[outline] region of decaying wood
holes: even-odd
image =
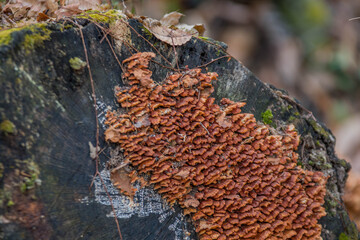
[[[193,37],[183,45],[176,47],[176,55],[171,44],[163,43],[153,36],[146,34],[141,23],[133,19],[127,22],[131,37],[119,48],[103,29],[107,28],[106,24],[94,23],[85,19],[75,19],[76,25],[69,21],[61,23],[51,23],[46,26],[51,37],[30,48],[23,47],[25,36],[32,34],[25,29],[13,32],[8,43],[0,45],[0,175],[1,183],[0,198],[1,208],[0,223],[1,227],[0,236],[6,239],[38,239],[39,233],[46,238],[73,239],[77,238],[94,239],[119,239],[118,229],[112,217],[111,205],[99,179],[95,178],[94,187],[89,190],[95,168],[94,161],[89,155],[89,141],[94,143],[99,125],[98,145],[103,150],[99,156],[99,171],[111,197],[123,239],[197,239],[194,229],[175,204],[172,209],[150,188],[138,192],[131,201],[119,193],[110,180],[110,169],[106,169],[105,162],[119,154],[115,146],[106,144],[103,137],[105,114],[109,108],[118,108],[114,96],[115,86],[123,86],[120,63],[135,52],[154,52],[156,56],[150,67],[155,80],[163,79],[175,70],[199,67],[220,74],[213,95],[217,101],[225,97],[235,101],[247,101],[242,111],[252,113],[261,122],[263,113],[270,108],[273,115],[272,124],[275,129],[293,123],[301,136],[299,165],[306,169],[321,171],[329,177],[324,205],[327,215],[321,219],[323,239],[336,239],[343,233],[356,239],[358,234],[356,228],[350,220],[341,199],[347,174],[350,168],[347,162],[336,157],[334,150],[335,139],[329,130],[306,111],[299,103],[284,92],[262,82],[240,63],[223,51],[225,44]],[[69,61],[76,57],[87,63],[91,68],[80,71],[73,69]],[[187,204],[195,206],[198,202],[188,200]],[[82,25],[82,39],[77,25]],[[36,219],[32,222],[20,220],[28,218]],[[93,86],[89,78],[90,69],[92,74]],[[22,210],[27,203],[31,210]],[[83,45],[87,48],[88,60],[85,54]],[[93,96],[95,89],[96,93],[95,103]]]

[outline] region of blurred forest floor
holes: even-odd
[[[295,97],[319,119],[327,125],[333,132],[337,139],[336,149],[339,157],[351,162],[353,168],[349,177],[344,199],[351,215],[360,227],[360,66],[360,19],[349,21],[349,19],[360,17],[360,1],[356,0],[343,1],[339,0],[279,0],[275,1],[265,0],[128,0],[124,2],[128,8],[138,15],[159,19],[165,14],[172,11],[178,11],[186,15],[182,19],[183,23],[192,24],[203,23],[206,28],[205,36],[224,42],[228,45],[228,52],[240,61],[263,81],[288,91],[290,95]],[[123,9],[123,3],[118,0],[112,0],[112,4],[116,8]],[[0,0],[0,4],[7,1]],[[104,4],[110,0],[103,0]]]
[[[228,52],[244,64],[263,81],[288,91],[290,95],[295,97],[319,119],[331,129],[337,138],[336,150],[339,157],[351,162],[352,168],[348,181],[344,199],[350,214],[360,227],[360,66],[360,20],[349,20],[356,17],[360,17],[360,1],[356,0],[343,1],[337,0],[328,1],[322,0],[280,0],[276,1],[262,0],[159,0],[135,0],[126,2],[127,6],[138,14],[160,19],[167,12],[178,11],[186,15],[181,21],[190,24],[204,23],[206,30],[205,35],[228,44]],[[114,5],[121,7],[120,1],[113,1]]]

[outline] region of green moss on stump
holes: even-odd
[[[349,163],[344,159],[340,159],[339,161],[340,165],[344,167],[344,168],[348,168],[349,167]]]
[[[77,16],[77,18],[81,18],[93,20],[99,23],[105,23],[109,24],[112,23],[121,18],[124,16],[121,11],[113,9],[106,12],[102,12],[95,10],[86,11],[83,15]]]
[[[9,29],[0,31],[0,46],[3,45],[8,45],[11,41],[12,40],[11,33],[22,30],[24,28],[11,28],[13,29]]]
[[[357,238],[353,237],[350,236],[343,232],[339,235],[339,240],[357,240]]]
[[[9,120],[5,120],[0,123],[0,132],[7,134],[14,134],[16,130],[16,128],[14,124],[10,121]]]
[[[339,236],[339,240],[349,240],[349,238],[345,233],[341,233]]]
[[[20,45],[21,47],[25,49],[28,54],[34,47],[41,46],[42,42],[46,40],[50,40],[51,39],[50,35],[52,31],[47,28],[47,24],[43,23],[37,23],[39,24],[34,24],[27,26],[19,28],[14,28],[0,31],[0,46],[5,45],[10,45],[13,39],[13,33],[16,32],[21,31],[25,31],[27,32],[23,40]]]
[[[331,136],[329,136],[329,132],[324,129],[319,123],[314,120],[310,120],[308,121],[313,128],[317,133],[321,135],[326,139],[327,139]]]
[[[264,123],[269,125],[272,124],[273,115],[271,110],[269,109],[267,110],[261,114],[262,119]]]
[[[71,68],[77,71],[81,70],[88,64],[85,62],[81,59],[77,57],[73,57],[75,58],[71,58],[69,61]]]
[[[142,24],[141,28],[142,30],[145,34],[145,35],[149,41],[153,36],[153,34],[149,31],[151,30],[149,30],[144,26]]]
[[[11,200],[10,199],[7,203],[7,207],[11,207],[16,204]]]

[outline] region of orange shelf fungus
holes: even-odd
[[[116,87],[116,96],[124,114],[109,111],[107,115],[105,136],[106,140],[120,145],[124,152],[125,161],[129,162],[134,171],[129,176],[131,184],[138,179],[146,179],[145,184],[153,186],[169,203],[177,203],[192,220],[200,239],[320,239],[321,225],[317,222],[326,213],[322,206],[326,190],[325,186],[327,178],[320,172],[312,172],[296,166],[298,155],[295,151],[299,143],[299,137],[293,125],[288,126],[283,133],[272,134],[269,127],[258,123],[252,114],[240,112],[245,103],[222,99],[218,106],[210,96],[214,89],[211,83],[217,79],[217,73],[201,73],[201,69],[194,69],[168,76],[161,84],[155,83],[151,77],[152,73],[148,68],[149,61],[156,54],[144,52],[136,54],[123,61],[126,69],[124,76],[131,87]],[[121,182],[117,178],[115,185]]]

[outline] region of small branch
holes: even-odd
[[[87,50],[84,37],[82,30],[82,26],[70,19],[69,19],[72,23],[76,25],[79,29],[80,34],[84,50],[85,58],[86,58],[87,66],[89,72],[89,76],[91,85],[93,102],[95,114],[96,126],[96,144],[95,148],[97,149],[99,145],[99,126],[97,110],[97,103],[96,99],[95,88],[90,66],[89,61]],[[109,198],[111,204],[112,210],[117,227],[120,239],[122,240],[122,237],[119,224],[113,204],[112,199],[110,195],[99,171],[99,154],[97,150],[96,151],[95,161],[96,163],[96,170],[89,188],[91,188],[93,184],[96,177],[98,176],[104,188],[108,198]]]
[[[103,31],[104,36],[102,40],[101,41],[105,38],[105,39],[107,42],[115,58],[123,73],[125,72],[125,70],[123,66],[117,56],[107,36],[108,34],[106,30],[105,32],[105,29],[94,21],[93,23]]]
[[[360,17],[353,17],[355,18],[351,18],[347,21],[351,21],[360,19]]]
[[[199,68],[200,68],[208,66],[208,65],[213,63],[223,58],[231,58],[231,56],[230,55],[226,55],[224,56],[219,57],[215,59],[214,59],[211,61],[205,64],[198,66],[196,67]]]
[[[144,40],[159,54],[169,65],[170,66],[172,67],[172,64],[162,55],[158,49],[153,46],[153,44],[152,44],[144,37],[135,30],[128,22],[123,20],[124,19],[121,19],[124,23],[128,25],[129,28],[130,26],[131,30],[132,30],[140,37]]]
[[[174,30],[171,30],[170,35],[171,35],[172,45],[175,57],[177,68],[179,72],[180,70],[178,62],[178,57],[174,42],[174,40],[172,36],[172,31]]]
[[[211,136],[210,132],[208,130],[203,124],[204,123],[200,122],[201,126],[205,129],[209,136]]]

